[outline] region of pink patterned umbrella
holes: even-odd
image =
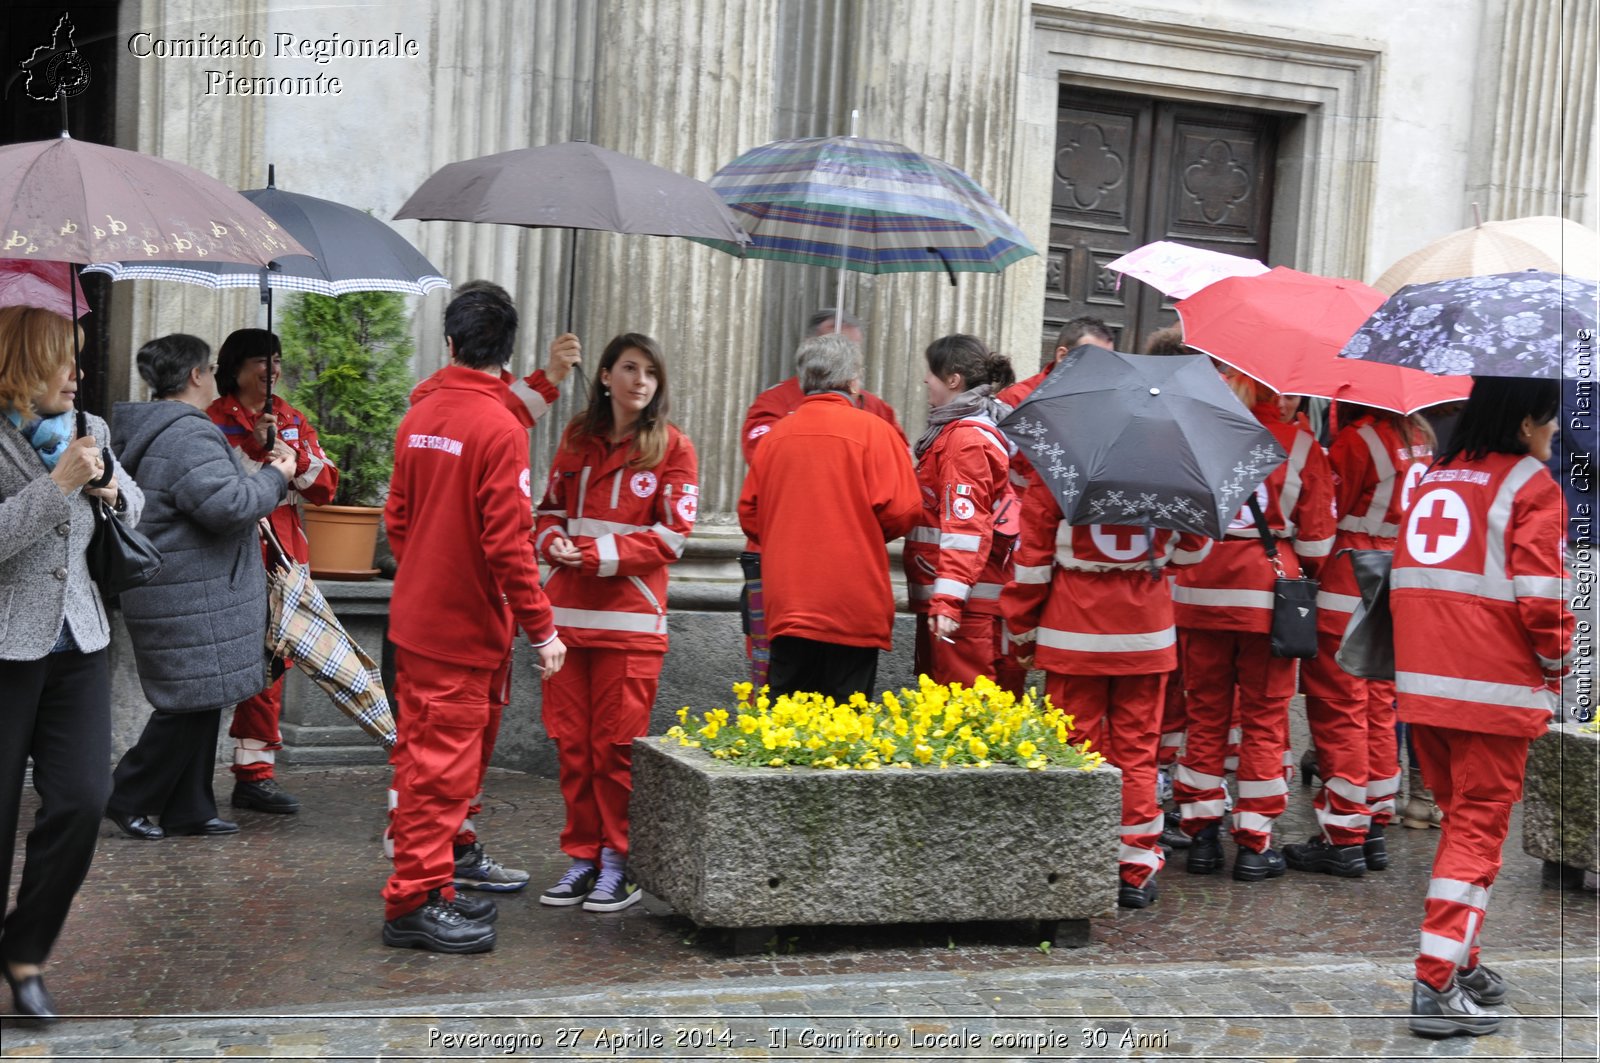
[[[1176,299],[1188,298],[1209,285],[1228,277],[1239,276],[1255,276],[1268,272],[1268,267],[1257,260],[1168,241],[1157,241],[1140,247],[1107,264],[1106,268],[1145,282]]]
[[[0,259],[0,306],[23,306],[45,309],[69,318],[73,315],[75,293],[77,317],[89,313],[88,302],[70,264],[63,262],[32,261],[21,259]]]

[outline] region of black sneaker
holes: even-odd
[[[1455,984],[1477,1004],[1487,1006],[1496,1006],[1504,1003],[1507,993],[1507,987],[1503,978],[1481,962],[1478,966],[1457,972]]]
[[[530,876],[526,870],[507,868],[486,853],[481,842],[475,842],[466,846],[457,846],[454,851],[455,861],[453,884],[458,892],[464,889],[494,892],[513,892],[523,889],[528,883]]]
[[[1164,814],[1163,830],[1158,843],[1164,848],[1171,850],[1178,849],[1189,849],[1192,843],[1190,837],[1182,831],[1180,814],[1174,811],[1169,811]]]
[[[386,946],[417,948],[441,953],[462,954],[488,951],[494,948],[496,933],[491,925],[471,920],[453,905],[444,901],[437,890],[429,891],[427,900],[422,906],[400,917],[385,922],[382,937]]]
[[[498,918],[498,911],[494,901],[486,897],[480,897],[458,890],[452,903],[456,910],[470,920],[481,923],[492,923]]]
[[[1284,858],[1278,851],[1270,848],[1260,852],[1241,847],[1237,853],[1233,867],[1232,876],[1236,881],[1255,882],[1268,878],[1280,877],[1285,873],[1286,865]]]
[[[1192,837],[1186,860],[1186,871],[1191,874],[1210,874],[1222,868],[1224,861],[1217,824],[1213,824]]]
[[[1119,884],[1118,907],[1136,909],[1147,908],[1157,900],[1158,890],[1154,875],[1150,875],[1143,886],[1135,886],[1123,881]]]
[[[1306,842],[1286,845],[1283,850],[1283,857],[1287,865],[1301,871],[1321,872],[1342,877],[1362,877],[1368,868],[1364,856],[1364,847],[1359,845],[1335,846],[1321,835],[1315,835]]]
[[[1455,980],[1443,991],[1436,991],[1420,980],[1413,985],[1412,1015],[1408,1021],[1409,1030],[1420,1036],[1438,1038],[1460,1035],[1480,1036],[1495,1033],[1500,1025],[1500,1017],[1483,1011]]]
[[[557,882],[540,895],[540,904],[548,906],[570,906],[582,904],[594,889],[600,871],[591,861],[575,861]]]
[[[642,900],[643,894],[638,884],[622,871],[606,868],[601,871],[595,886],[582,903],[582,910],[592,912],[610,912],[622,910]]]
[[[1374,823],[1369,826],[1367,835],[1362,847],[1367,869],[1371,871],[1383,871],[1389,866],[1389,859],[1387,854],[1384,824]]]
[[[233,807],[278,814],[295,814],[301,809],[299,801],[279,786],[275,779],[268,778],[253,781],[237,780],[229,802]]]

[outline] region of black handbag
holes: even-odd
[[[1313,658],[1317,656],[1317,600],[1320,584],[1310,577],[1288,577],[1279,559],[1278,545],[1253,494],[1247,499],[1247,506],[1253,515],[1265,552],[1276,574],[1273,590],[1273,604],[1270,634],[1272,655],[1282,658]]]
[[[87,548],[86,559],[90,574],[105,596],[114,597],[129,589],[148,583],[159,573],[163,562],[160,552],[146,536],[117,519],[103,500],[91,498],[96,526]]]
[[[1369,549],[1363,550],[1347,549],[1340,552],[1339,557],[1349,557],[1360,593],[1360,599],[1346,627],[1335,661],[1348,674],[1370,679],[1393,680],[1395,671],[1392,615],[1389,608],[1389,579],[1392,562],[1392,551]]]

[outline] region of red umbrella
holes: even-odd
[[[69,318],[73,317],[74,307],[79,317],[89,312],[86,298],[69,263],[36,261],[20,259],[0,259],[0,306],[24,306],[45,309]]]
[[[1406,415],[1431,406],[1466,400],[1471,390],[1472,378],[1467,376],[1441,376],[1401,366],[1341,358],[1306,360],[1291,368],[1278,390],[1284,394],[1309,396],[1376,407]]]
[[[1386,300],[1382,292],[1357,281],[1305,273],[1285,267],[1278,267],[1258,276],[1224,278],[1175,304],[1183,324],[1185,343],[1283,393],[1291,372],[1299,362],[1316,362],[1334,358],[1360,326]]]

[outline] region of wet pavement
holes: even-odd
[[[286,770],[279,778],[303,803],[296,817],[239,812],[240,835],[137,842],[106,826],[94,866],[46,974],[50,989],[71,1018],[50,1030],[0,1027],[0,1054],[52,1058],[372,1057],[533,1058],[1206,1058],[1401,1058],[1408,1053],[1495,1058],[1596,1058],[1597,905],[1594,893],[1543,885],[1540,864],[1521,853],[1520,817],[1515,819],[1482,940],[1485,958],[1513,980],[1501,1034],[1434,1044],[1406,1035],[1411,963],[1436,832],[1391,829],[1391,869],[1353,881],[1294,872],[1256,885],[1183,873],[1181,853],[1163,874],[1156,906],[1095,919],[1088,947],[1042,949],[1028,924],[783,929],[760,955],[730,956],[723,934],[697,929],[655,898],[615,915],[540,907],[536,892],[567,865],[555,844],[563,813],[554,781],[495,770],[479,832],[495,857],[533,872],[531,890],[501,897],[496,951],[462,958],[386,948],[380,943],[386,769]],[[1278,841],[1302,840],[1311,830],[1309,792],[1295,785]]]

